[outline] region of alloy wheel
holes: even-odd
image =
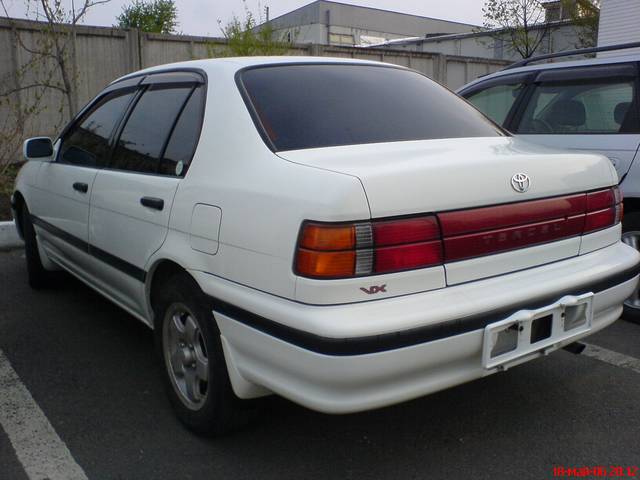
[[[202,333],[193,313],[184,304],[176,303],[167,310],[163,325],[163,354],[167,370],[174,389],[185,406],[192,410],[199,410],[207,399],[210,373],[208,353]]]

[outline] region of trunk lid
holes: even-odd
[[[582,154],[552,150],[510,137],[434,140],[345,146],[280,152],[277,154],[288,161],[355,176],[362,182],[369,204],[372,219],[424,213],[436,213],[554,197],[609,187],[617,183],[617,174],[606,157],[592,154]],[[504,252],[481,255],[474,258],[445,263],[448,285],[455,284],[539,265],[578,255],[580,247],[580,236],[573,236],[541,245],[523,247]],[[519,173],[526,173],[530,180],[529,189],[521,194],[512,187],[512,177]],[[497,238],[479,240],[495,242]],[[519,236],[527,232],[514,232]]]
[[[368,197],[372,218],[377,218],[426,212],[437,212],[535,199],[594,189],[613,185],[617,181],[609,161],[598,155],[552,150],[510,137],[433,140],[346,146],[279,152],[279,156],[292,162],[352,175],[360,179]],[[521,172],[526,173],[532,181],[526,193],[517,193],[511,186],[511,176]]]

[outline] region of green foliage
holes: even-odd
[[[234,56],[285,55],[289,48],[289,43],[282,40],[274,31],[272,25],[268,22],[262,23],[260,18],[260,25],[256,18],[247,6],[245,0],[243,0],[245,14],[244,19],[240,19],[235,15],[224,27],[219,19],[218,23],[226,40],[227,38],[229,55]],[[215,56],[221,56],[218,51]]]
[[[592,47],[597,45],[597,39],[599,22],[600,6],[600,0],[562,0],[562,7],[564,12],[569,12],[568,16],[573,23],[578,37],[578,42],[575,48],[585,48]]]
[[[546,24],[544,22],[544,10],[538,0],[486,0],[482,10],[484,18],[483,26],[487,29],[500,30],[491,34],[494,40],[503,41],[508,49],[518,54],[523,58],[528,58],[532,56],[541,44],[547,32]]]
[[[22,165],[22,163],[14,163],[5,165],[0,172],[0,196],[10,196],[13,190],[13,186],[18,172]]]
[[[175,33],[178,26],[177,16],[178,12],[174,0],[135,0],[130,5],[124,6],[121,14],[116,17],[118,28],[136,28],[145,32],[170,34]]]

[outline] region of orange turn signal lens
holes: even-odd
[[[308,223],[304,225],[300,243],[300,246],[307,249],[329,251],[344,250],[354,249],[356,244],[355,225],[329,225],[314,223]]]
[[[299,249],[296,258],[296,269],[298,274],[309,277],[316,278],[349,277],[354,275],[356,256],[356,251],[326,252],[311,251],[304,249]]]

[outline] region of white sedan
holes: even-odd
[[[570,344],[609,325],[621,315],[623,302],[638,284],[640,253],[620,242],[622,207],[615,170],[604,156],[549,151],[512,138],[461,99],[417,72],[386,64],[351,60],[283,57],[204,60],[154,67],[117,79],[84,108],[56,139],[38,138],[25,141],[26,164],[19,174],[12,199],[17,227],[25,241],[29,283],[35,288],[45,287],[55,269],[67,270],[155,330],[169,397],[181,421],[196,431],[216,434],[231,430],[244,415],[247,399],[275,393],[323,413],[349,413],[394,404],[501,371]]]

